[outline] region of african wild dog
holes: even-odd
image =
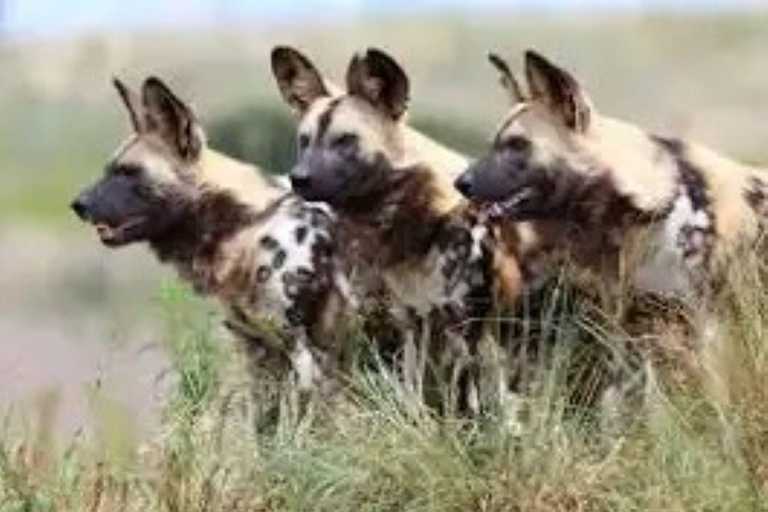
[[[543,252],[564,250],[580,267],[601,270],[601,275],[624,276],[631,289],[661,297],[673,298],[688,304],[706,290],[738,245],[755,240],[768,211],[768,174],[727,159],[699,145],[679,140],[650,135],[633,125],[599,115],[575,77],[531,50],[525,54],[526,91],[516,79],[505,62],[495,54],[490,56],[512,101],[512,108],[496,134],[488,154],[470,167],[456,183],[458,189],[501,218],[534,221]]]
[[[460,405],[477,410],[477,352],[483,325],[480,321],[488,316],[497,296],[513,297],[520,289],[519,273],[513,258],[504,252],[495,228],[484,222],[451,186],[460,159],[420,137],[414,145],[415,134],[403,122],[409,95],[408,78],[396,62],[381,51],[370,49],[362,56],[354,56],[347,70],[345,94],[331,94],[313,65],[293,49],[275,48],[272,58],[274,72],[285,100],[302,116],[298,132],[299,159],[290,174],[294,190],[307,200],[327,202],[350,228],[356,258],[382,275],[400,318],[410,327],[404,347],[405,381],[421,395],[427,347],[433,335],[437,350],[435,359],[441,359],[453,379],[465,379],[459,391],[465,394]],[[421,337],[420,355],[409,352],[417,345],[416,338]]]
[[[635,126],[599,115],[576,78],[530,50],[525,57],[525,90],[501,58],[490,56],[513,103],[485,156],[468,168],[456,182],[456,187],[489,215],[516,225],[527,224],[532,235],[518,253],[527,286],[550,277],[562,263],[577,271],[566,273],[580,295],[610,317],[619,327],[606,358],[599,354],[604,343],[599,343],[595,368],[602,367],[600,383],[593,396],[599,399],[604,412],[621,410],[643,398],[648,369],[660,371],[679,381],[679,368],[696,368],[719,343],[719,317],[709,305],[710,292],[719,290],[726,264],[740,247],[757,242],[768,210],[768,174],[729,160],[697,144],[650,135]],[[592,338],[588,332],[583,337],[592,357]]]
[[[332,371],[335,347],[330,332],[346,301],[345,278],[340,274],[335,253],[332,216],[321,206],[309,204],[263,176],[257,169],[229,158],[207,147],[203,130],[190,109],[157,78],[146,79],[140,96],[115,79],[115,85],[129,113],[134,132],[107,164],[103,178],[81,192],[71,205],[78,217],[94,225],[103,244],[112,248],[145,241],[161,262],[168,263],[200,293],[217,298],[228,312],[226,324],[241,340],[257,369],[273,371],[280,377],[293,368],[301,390],[308,388]]]

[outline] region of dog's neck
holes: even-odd
[[[629,228],[634,224],[644,224],[656,215],[655,211],[639,209],[630,197],[618,190],[612,180],[610,173],[605,172],[592,176],[582,176],[574,173],[560,172],[537,172],[545,182],[536,187],[549,192],[542,198],[541,211],[536,217],[546,220],[558,220],[581,229],[593,230],[602,226],[610,229]]]
[[[532,253],[567,258],[578,265],[603,272],[615,272],[619,263],[621,251],[644,229],[667,216],[671,209],[672,203],[661,205],[657,209],[647,210],[638,208],[630,197],[618,190],[611,178],[611,173],[607,172],[592,176],[576,175],[572,173],[549,173],[541,172],[542,179],[549,182],[538,185],[548,192],[542,212],[532,216],[536,219],[532,223],[538,242]]]
[[[190,282],[197,292],[203,294],[217,294],[226,279],[221,274],[221,267],[223,263],[222,247],[228,241],[257,222],[258,214],[251,206],[239,201],[229,191],[204,190],[193,200],[184,205],[176,218],[161,235],[149,241],[150,246],[161,262],[172,264],[182,278]]]
[[[246,282],[238,283],[248,276],[238,276],[236,261],[241,262],[252,254],[252,248],[246,244],[228,243],[269,215],[287,193],[281,186],[271,183],[258,170],[210,150],[206,150],[200,160],[197,171],[200,182],[191,196],[181,201],[173,220],[162,234],[149,241],[149,245],[161,261],[173,265],[182,278],[190,282],[198,293],[219,296],[238,286],[249,286]]]
[[[287,186],[278,182],[278,178],[270,177],[264,171],[253,166],[227,156],[207,147],[202,153],[195,168],[198,180],[203,186],[229,192],[242,203],[249,205],[258,211],[266,208],[278,198],[288,192]]]
[[[446,214],[435,206],[435,187],[434,178],[430,170],[424,167],[401,168],[380,171],[375,192],[348,204],[340,210],[346,222],[354,226],[349,230],[354,232],[360,249],[360,256],[384,268],[391,267],[421,258],[428,253],[446,220]]]
[[[673,156],[659,147],[657,139],[637,126],[604,116],[596,116],[588,133],[582,141],[584,145],[582,155],[592,167],[605,169],[610,173],[613,186],[622,195],[631,197],[635,206],[642,210],[658,210],[668,203],[676,190],[675,160]]]
[[[434,208],[442,212],[447,212],[463,202],[463,197],[454,186],[454,182],[469,165],[469,160],[463,155],[450,149],[409,126],[404,126],[404,153],[402,161],[398,163],[398,167],[425,167],[438,171],[432,173],[433,198],[432,203]]]

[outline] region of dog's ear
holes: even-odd
[[[352,58],[348,68],[346,79],[347,90],[349,94],[362,98],[393,119],[399,119],[407,110],[409,99],[409,81],[407,76],[395,60],[385,53],[379,50],[371,48],[367,50],[364,56],[356,55]]]
[[[313,102],[321,97],[330,96],[321,75],[309,59],[301,53],[291,47],[279,46],[273,49],[271,53],[271,67],[281,93],[284,99],[293,110],[300,114],[304,114]]]
[[[143,120],[144,122],[143,106],[140,97],[123,82],[118,77],[113,77],[113,84],[121,98],[128,112],[131,125],[136,133],[143,131]]]
[[[526,75],[530,93],[532,99],[545,105],[555,117],[561,120],[567,128],[580,132],[586,131],[589,127],[593,111],[590,101],[577,80],[568,72],[556,66],[536,52],[530,50],[525,53]]]
[[[522,88],[505,60],[496,54],[491,52],[487,55],[490,62],[499,72],[501,85],[509,95],[512,105],[525,101],[525,99]]]
[[[144,109],[144,130],[158,134],[181,159],[191,161],[197,158],[202,150],[203,142],[202,132],[190,107],[176,97],[166,85],[159,79],[155,77],[150,77],[144,83],[142,91],[142,98]]]

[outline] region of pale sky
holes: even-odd
[[[266,0],[0,0],[0,4],[5,3],[5,31],[13,35],[32,36],[46,36],[119,27],[142,27],[221,25],[242,23],[303,22],[353,17],[381,12],[394,13],[507,10],[531,9],[572,13],[617,11],[742,9],[768,6],[768,0],[278,0],[274,1]]]

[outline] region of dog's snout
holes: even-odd
[[[309,188],[311,181],[311,176],[304,174],[291,174],[290,176],[291,186],[296,190],[303,190]]]
[[[87,211],[87,207],[82,197],[77,197],[70,205],[70,207],[77,216],[82,220],[86,220],[88,212]]]
[[[465,196],[470,196],[472,189],[472,183],[471,176],[469,172],[465,172],[457,178],[454,184],[455,188],[462,194]]]

